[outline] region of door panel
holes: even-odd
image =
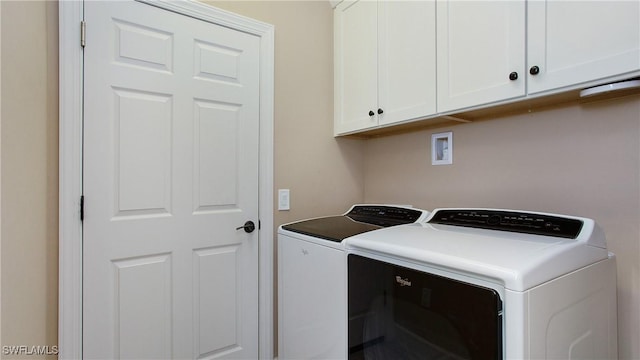
[[[258,222],[258,206],[259,38],[137,2],[86,2],[87,44],[85,51],[84,186],[85,214],[83,229],[83,350],[85,358],[257,358],[258,258],[258,230],[250,234],[236,228],[248,220]]]
[[[197,211],[214,210],[221,207],[232,206],[237,203],[237,185],[238,181],[237,166],[237,158],[238,154],[237,143],[238,132],[237,119],[241,109],[238,105],[232,105],[216,102],[200,100],[195,103],[195,111],[194,152],[195,156],[193,177],[195,181],[194,186],[194,199]],[[217,166],[208,166],[215,163]]]
[[[138,215],[171,214],[171,150],[172,96],[168,94],[156,94],[129,89],[112,89],[115,108],[113,121],[114,121],[115,152],[114,156],[115,194],[116,204],[114,216],[123,217]],[[140,140],[139,134],[145,134],[144,142]]]
[[[139,258],[113,261],[115,280],[115,293],[116,301],[115,316],[116,346],[120,351],[120,358],[138,358],[149,357],[162,359],[171,357],[171,304],[171,259],[170,254],[143,256]]]
[[[194,252],[194,283],[197,284],[194,295],[195,304],[194,321],[196,321],[194,339],[196,343],[196,354],[198,358],[214,353],[219,349],[234,349],[237,345],[241,336],[238,332],[237,319],[239,315],[237,278],[238,278],[237,260],[238,254],[238,247],[234,245],[225,247],[217,247],[199,250]],[[219,323],[229,324],[227,327],[218,326]],[[220,297],[221,293],[233,296]]]

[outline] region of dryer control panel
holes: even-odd
[[[376,225],[386,227],[416,222],[423,215],[424,211],[418,209],[414,209],[401,207],[380,205],[355,205],[345,216],[357,221]]]
[[[579,234],[583,225],[582,221],[575,219],[532,213],[484,209],[447,209],[437,211],[428,222],[434,224],[439,224],[505,231],[550,236],[575,239]]]

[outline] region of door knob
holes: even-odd
[[[370,110],[368,114],[369,114],[370,117],[375,115],[373,111]]]
[[[538,66],[532,66],[529,71],[531,75],[536,75],[538,74],[540,70]]]
[[[255,230],[255,226],[254,222],[250,221],[246,221],[244,225],[236,228],[236,230],[245,229],[243,230],[247,233],[250,233],[254,231]]]
[[[383,112],[384,111],[380,108],[378,108],[377,112],[378,114],[382,114]]]
[[[518,78],[518,73],[516,72],[511,72],[509,75],[509,79],[512,81],[517,80]]]

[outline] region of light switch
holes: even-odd
[[[290,210],[290,190],[288,189],[279,189],[278,192],[278,210]]]

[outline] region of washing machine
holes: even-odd
[[[278,359],[345,359],[347,355],[347,347],[346,256],[344,250],[344,241],[354,235],[371,232],[399,225],[424,221],[429,213],[419,209],[403,206],[365,204],[352,206],[344,215],[315,218],[283,225],[278,230]]]
[[[592,219],[547,213],[494,209],[435,209],[425,223],[405,225],[350,237],[346,241],[348,272],[348,359],[617,359],[616,263],[614,254],[608,252],[604,234]]]

